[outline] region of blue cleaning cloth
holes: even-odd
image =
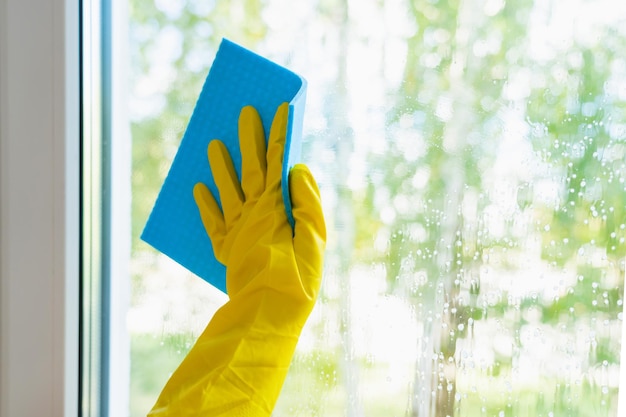
[[[226,293],[225,267],[215,259],[210,239],[206,233],[193,197],[193,187],[198,182],[204,182],[219,203],[219,194],[212,175],[207,158],[207,146],[212,139],[219,139],[224,142],[232,158],[237,173],[241,176],[241,157],[238,134],[238,120],[241,109],[248,104],[254,106],[260,114],[267,138],[275,111],[282,102],[289,102],[289,122],[283,167],[282,188],[284,202],[288,218],[293,228],[293,218],[289,194],[288,175],[290,168],[300,160],[302,128],[306,94],[306,81],[298,75],[224,38],[220,46],[201,92],[179,148],[141,236],[143,240],[219,289]]]

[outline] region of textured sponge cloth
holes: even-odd
[[[214,139],[220,139],[225,145],[232,158],[237,174],[241,176],[241,157],[237,129],[239,115],[243,107],[250,105],[257,109],[265,126],[267,138],[276,107],[285,102],[289,103],[289,120],[283,165],[282,195],[289,222],[293,225],[288,183],[289,168],[299,162],[301,148],[300,144],[306,92],[306,81],[298,75],[227,40],[223,40],[208,75],[174,160],[141,236],[143,240],[222,291],[226,291],[225,267],[216,260],[211,243],[203,227],[193,195],[194,185],[199,182],[205,183],[219,203],[219,195],[210,170],[206,169],[206,151],[208,143]]]

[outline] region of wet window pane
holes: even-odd
[[[130,115],[133,141],[132,292],[128,323],[131,340],[131,416],[145,416],[167,379],[225,297],[143,243],[138,238],[179,143],[221,38],[226,37],[301,73],[309,82],[304,129],[303,157],[320,183],[329,235],[323,286],[319,301],[305,329],[274,416],[617,416],[626,244],[626,11],[621,2],[584,0],[322,1],[129,0],[131,65]]]

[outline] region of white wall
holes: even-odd
[[[75,416],[78,412],[78,331],[79,165],[78,14],[78,0],[0,0],[0,417]]]

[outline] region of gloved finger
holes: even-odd
[[[275,114],[270,131],[267,153],[267,167],[266,188],[279,185],[282,177],[282,171],[284,151],[287,131],[288,120],[289,104],[285,102],[279,106]]]
[[[326,240],[326,229],[319,189],[314,178],[306,165],[298,164],[291,169],[289,177],[289,187],[295,224],[293,241],[294,251],[302,280],[302,284],[307,296],[315,298],[319,289],[323,265],[323,258]]]
[[[225,221],[226,230],[230,230],[234,224],[240,217],[244,198],[231,158],[225,145],[220,140],[212,140],[208,147],[208,157],[215,183],[218,189]]]
[[[225,222],[223,214],[213,196],[204,183],[197,183],[193,189],[193,195],[200,214],[203,225],[211,241],[216,259],[223,263],[226,261],[221,258],[223,244],[226,234]]]
[[[242,160],[242,179],[241,183],[246,202],[255,201],[260,197],[263,192],[265,186],[266,164],[266,154],[265,135],[261,119],[255,108],[251,106],[246,106],[241,111],[239,119],[239,137]]]

